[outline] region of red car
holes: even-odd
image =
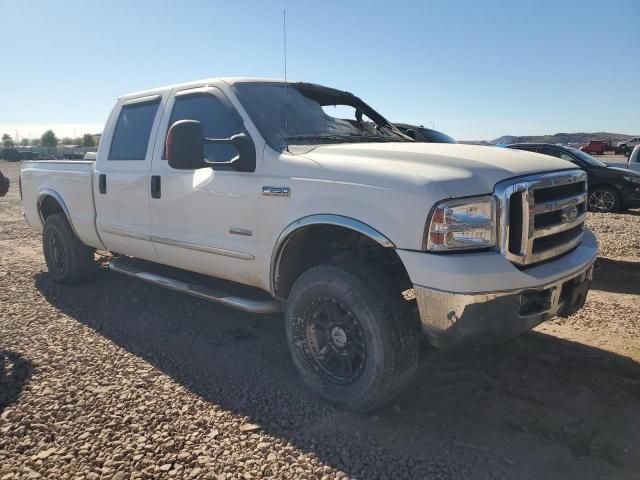
[[[603,140],[590,140],[587,144],[580,147],[580,150],[586,153],[590,154],[594,154],[603,155],[605,150],[609,149],[609,145],[607,141]]]

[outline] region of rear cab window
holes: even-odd
[[[123,105],[119,115],[112,139],[108,160],[145,160],[149,144],[150,135],[158,109],[160,104],[161,96],[159,95],[146,100],[140,101],[136,101]]]

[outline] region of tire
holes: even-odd
[[[369,411],[388,403],[412,381],[418,364],[421,334],[418,316],[410,312],[398,291],[395,296],[382,275],[367,266],[326,264],[312,268],[301,275],[294,284],[288,299],[285,322],[288,345],[295,365],[308,387],[328,402],[339,408],[359,413]]]
[[[65,215],[61,213],[51,214],[46,220],[43,231],[43,251],[49,274],[55,282],[70,285],[78,284],[89,280],[95,276],[98,267],[94,257],[94,250],[81,242],[77,237],[69,224]]]
[[[597,186],[589,193],[588,202],[588,206],[590,211],[605,213],[616,212],[621,209],[621,201],[618,193],[614,188],[606,186]]]

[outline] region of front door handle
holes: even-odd
[[[105,194],[107,193],[106,174],[100,174],[99,177],[99,193],[101,194]]]
[[[160,198],[161,196],[161,177],[157,175],[153,175],[152,177],[151,175],[151,194],[152,198]]]

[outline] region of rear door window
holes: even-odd
[[[564,160],[569,161],[575,164],[580,164],[571,155],[559,149],[552,148],[546,147],[542,147],[541,153],[563,159]]]
[[[109,156],[108,160],[145,160],[149,142],[150,135],[158,108],[160,102],[160,98],[147,102],[135,103],[123,106],[115,128]]]

